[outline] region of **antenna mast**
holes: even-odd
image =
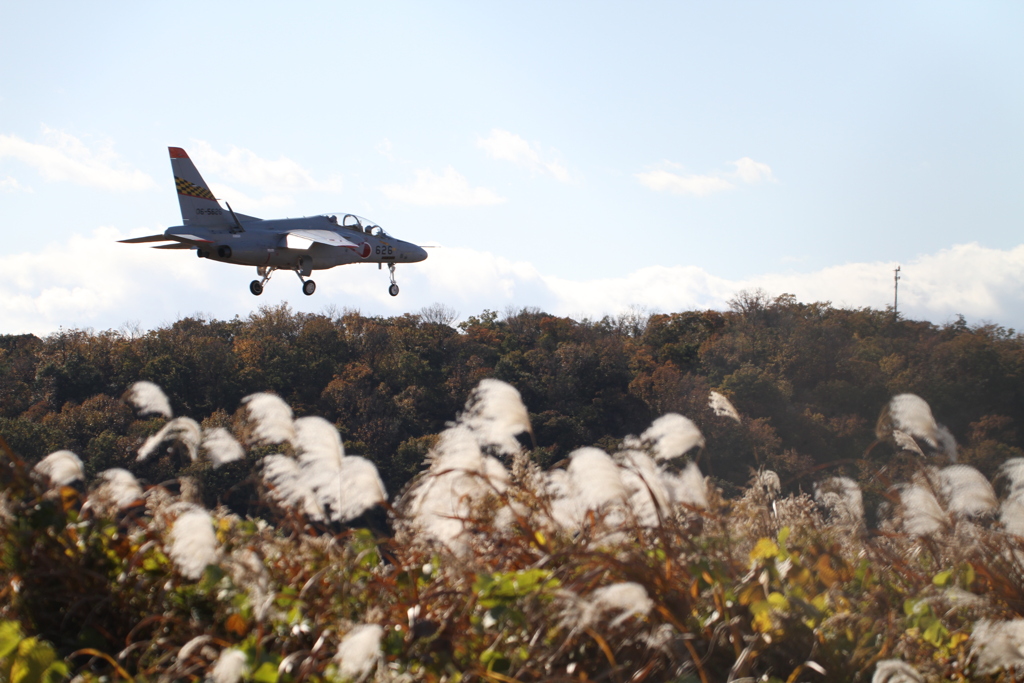
[[[894,319],[898,320],[898,285],[900,278],[900,273],[901,268],[898,264],[894,271],[894,304],[893,308],[894,312]]]

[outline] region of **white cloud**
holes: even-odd
[[[11,176],[7,176],[3,178],[0,178],[0,191],[9,192],[31,192],[33,191],[31,187],[24,186],[15,178]]]
[[[688,194],[696,196],[705,196],[712,193],[735,188],[731,182],[720,177],[704,175],[682,175],[664,170],[655,170],[648,172],[635,174],[642,184],[656,191],[668,191],[678,194]]]
[[[117,244],[117,240],[127,236],[112,228],[99,228],[91,236],[74,235],[65,242],[51,243],[38,252],[0,255],[0,267],[7,275],[0,283],[0,320],[4,320],[2,333],[47,332],[63,327],[90,326],[118,327],[127,320],[144,320],[150,325],[173,319],[178,309],[192,295],[197,302],[216,293],[203,286],[205,264],[188,251],[180,252],[149,249],[144,245]],[[163,311],[160,318],[152,320],[153,310]],[[186,309],[186,314],[202,306]],[[152,230],[140,234],[152,234],[159,231]]]
[[[803,302],[830,301],[837,307],[870,307],[882,310],[893,301],[893,263],[882,262],[845,264],[806,273],[767,273],[741,279],[724,279],[695,266],[649,266],[623,276],[577,281],[539,273],[530,263],[515,263],[494,255],[466,249],[434,249],[426,262],[400,270],[400,280],[405,279],[401,296],[417,297],[417,305],[401,304],[411,309],[439,300],[469,315],[485,308],[502,311],[506,306],[536,306],[558,315],[597,317],[626,312],[635,307],[666,312],[710,308],[723,310],[739,291],[761,288],[773,295],[791,293]],[[1024,244],[1009,250],[992,249],[965,243],[902,264],[899,303],[902,316],[942,323],[961,313],[973,322],[989,321],[1024,330]],[[379,300],[386,303],[386,295],[381,291]]]
[[[252,215],[252,211],[262,209],[277,209],[289,206],[294,203],[293,197],[286,194],[268,194],[258,198],[254,198],[231,186],[220,183],[207,181],[215,197],[230,204],[232,209],[237,212],[241,212],[248,215]]]
[[[265,191],[300,190],[308,190],[334,192],[340,191],[342,184],[340,176],[333,176],[324,181],[318,181],[313,178],[312,174],[296,162],[283,156],[276,160],[263,159],[250,150],[233,146],[226,154],[218,153],[208,142],[195,140],[186,151],[204,178],[209,181],[207,174],[218,175],[232,181],[255,187]]]
[[[508,131],[493,128],[489,137],[478,139],[477,146],[483,149],[494,159],[509,161],[516,164],[527,168],[535,173],[548,174],[563,182],[570,182],[569,174],[565,167],[556,161],[542,159],[539,145],[530,143],[521,137]]]
[[[0,158],[12,158],[34,167],[48,181],[66,181],[81,185],[117,191],[133,191],[146,190],[157,186],[152,178],[142,171],[130,168],[113,150],[109,142],[91,149],[75,136],[43,126],[44,143],[31,143],[13,135],[0,135]]]
[[[381,143],[377,144],[376,151],[386,158],[391,161],[395,160],[393,153],[393,144],[388,138],[384,138]]]
[[[758,183],[763,180],[774,181],[772,170],[769,165],[755,161],[748,156],[730,163],[737,168],[733,173],[719,172],[704,175],[692,174],[682,174],[665,168],[678,168],[678,164],[663,162],[663,168],[635,174],[636,178],[645,186],[656,191],[666,191],[678,194],[687,194],[700,197],[735,188],[734,181],[750,184]]]
[[[149,329],[201,311],[223,320],[246,315],[264,305],[287,301],[295,310],[317,312],[332,304],[356,308],[369,315],[396,315],[441,301],[467,316],[489,309],[501,311],[508,307],[535,306],[556,315],[597,318],[642,309],[666,312],[725,308],[738,292],[760,287],[773,296],[792,292],[801,302],[830,301],[837,307],[870,307],[882,310],[893,301],[893,262],[853,263],[805,273],[768,273],[741,279],[724,279],[695,266],[650,266],[616,277],[571,280],[542,273],[530,263],[512,261],[491,253],[460,247],[431,249],[427,262],[397,267],[397,278],[402,290],[398,297],[387,296],[388,277],[371,263],[316,272],[317,292],[311,297],[302,296],[298,279],[291,273],[277,272],[261,297],[253,297],[246,289],[256,270],[197,259],[191,251],[163,251],[115,242],[127,236],[109,227],[87,236],[77,235],[65,242],[49,244],[38,252],[0,255],[0,333],[49,333],[61,326],[115,329],[132,320]],[[1024,330],[1024,244],[1006,251],[967,243],[901,263],[900,310],[905,317],[944,323],[963,313],[971,324],[988,321]]]
[[[751,184],[759,182],[762,180],[774,180],[771,168],[766,164],[755,161],[749,157],[744,157],[732,163],[738,168],[733,176],[744,182]]]
[[[389,184],[379,188],[388,198],[399,202],[423,206],[478,206],[502,203],[506,200],[490,189],[481,187],[471,188],[466,178],[459,174],[453,167],[448,166],[442,175],[437,175],[430,169],[415,170],[415,181],[407,185]]]

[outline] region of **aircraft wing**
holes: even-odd
[[[197,246],[201,244],[210,244],[212,241],[188,234],[161,234],[120,240],[121,243],[139,243],[162,242],[175,242],[189,246]],[[174,246],[168,245],[160,248],[175,248]]]
[[[331,246],[358,249],[359,246],[335,232],[328,230],[306,229],[295,229],[288,231],[285,235],[287,247],[293,249],[307,249],[313,243],[319,243]]]

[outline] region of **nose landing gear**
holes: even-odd
[[[400,291],[395,279],[395,263],[388,263],[390,281],[391,283],[388,289],[389,294],[393,297],[397,296]]]

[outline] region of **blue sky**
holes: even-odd
[[[884,307],[892,299],[892,267],[902,265],[901,310],[942,324],[960,313],[970,320],[1024,328],[1024,42],[1024,6],[1017,3],[515,3],[301,3],[183,3],[173,5],[6,3],[0,36],[0,215],[6,234],[0,257],[0,332],[49,332],[62,325],[112,329],[131,321],[150,328],[196,312],[226,318],[281,301],[312,312],[330,305],[390,316],[441,301],[465,315],[530,305],[573,317],[725,306],[737,291],[754,287],[842,305]],[[366,265],[317,272],[317,295],[304,298],[293,275],[279,272],[258,300],[247,292],[250,270],[114,242],[119,238],[156,232],[180,222],[166,148],[184,146],[216,193],[242,212],[267,218],[346,210],[370,216],[402,240],[441,245],[426,263],[399,269],[400,297],[386,296],[387,276]]]

